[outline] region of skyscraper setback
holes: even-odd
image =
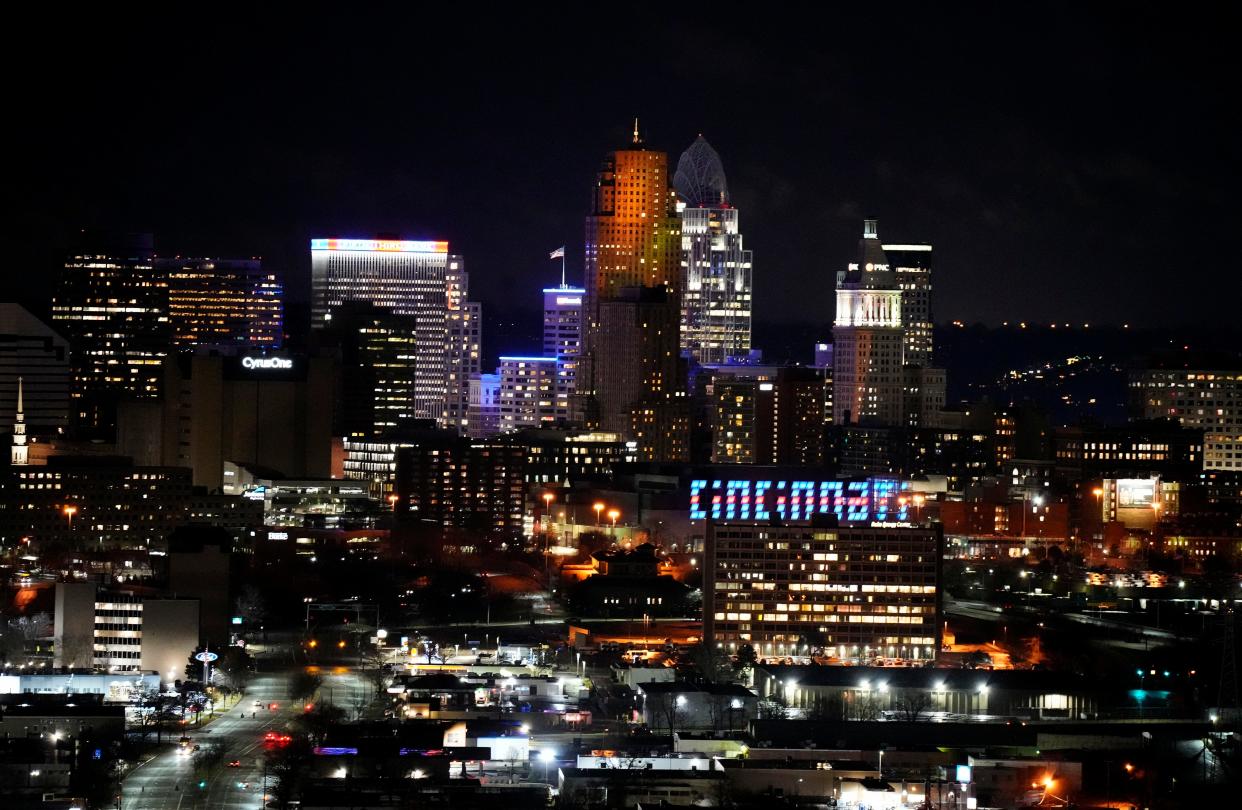
[[[640,458],[647,460],[682,460],[688,453],[689,409],[685,391],[684,363],[680,357],[680,223],[668,175],[667,154],[644,148],[636,126],[631,147],[608,153],[596,178],[592,212],[586,219],[586,260],[584,352],[577,379],[582,413],[588,424],[638,439]]]
[[[681,336],[683,352],[698,364],[723,364],[734,358],[747,357],[751,348],[752,252],[744,249],[737,210],[730,205],[725,174],[718,154],[701,135],[681,156],[673,182],[681,201]]]

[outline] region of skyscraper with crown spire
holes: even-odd
[[[631,146],[607,153],[597,175],[591,214],[586,218],[583,353],[577,377],[577,411],[587,424],[635,438],[642,460],[683,460],[688,457],[689,407],[685,389],[684,361],[680,358],[680,225],[665,153],[644,146],[636,122]]]
[[[674,179],[674,186],[680,199],[681,231],[681,340],[683,353],[698,364],[722,364],[751,353],[752,252],[744,249],[737,209],[730,204],[725,174],[718,154],[701,135],[681,156]]]
[[[838,425],[870,425],[899,426],[903,424],[904,345],[905,337],[902,318],[902,294],[878,236],[876,219],[864,222],[864,233],[859,246],[859,259],[839,275],[836,293],[833,363],[833,422]]]
[[[11,450],[11,466],[23,466],[28,465],[28,454],[26,430],[23,403],[23,387],[22,380],[19,376],[18,384],[15,417],[13,427],[13,442]]]

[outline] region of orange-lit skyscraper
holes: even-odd
[[[680,307],[680,225],[665,153],[644,148],[636,126],[631,147],[608,153],[596,178],[592,211],[586,220],[584,357],[578,380],[582,415],[589,424],[639,440],[639,457],[645,460],[685,460],[688,456],[688,408],[684,368],[679,349]]]

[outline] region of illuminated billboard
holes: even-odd
[[[1132,508],[1139,507],[1150,508],[1156,501],[1156,487],[1159,479],[1118,479],[1116,482],[1117,504],[1119,508]]]
[[[703,479],[691,480],[690,499],[690,519],[695,520],[710,518],[714,520],[806,520],[817,514],[834,514],[841,523],[902,523],[909,520],[910,500],[905,493],[909,485],[895,479],[873,478],[863,480],[723,479]]]

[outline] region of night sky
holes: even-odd
[[[261,255],[286,275],[292,298],[307,298],[311,236],[369,236],[378,232],[446,239],[464,256],[488,320],[536,307],[539,287],[560,277],[547,251],[568,244],[571,280],[581,278],[583,226],[595,170],[605,151],[624,145],[636,114],[650,145],[677,156],[701,132],[721,154],[749,248],[754,249],[756,319],[826,324],[831,320],[833,273],[853,256],[863,217],[877,217],[885,241],[926,241],[936,245],[936,320],[1180,324],[1237,318],[1238,136],[1226,118],[1238,108],[1236,22],[1221,11],[1110,9],[1093,13],[1041,4],[924,10],[868,5],[853,13],[757,20],[718,6],[699,19],[626,3],[582,17],[549,13],[525,3],[523,15],[501,19],[476,6],[469,17],[286,14],[165,18],[62,14],[11,29],[5,69],[9,80],[10,198],[16,207],[3,268],[17,299],[43,310],[56,266],[73,233],[82,226],[154,231],[161,254]]]

